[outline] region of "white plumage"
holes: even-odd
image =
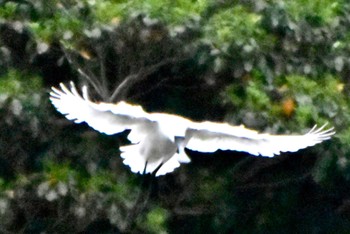
[[[141,106],[132,105],[122,101],[116,104],[100,102],[96,103],[89,100],[86,86],[82,87],[83,97],[78,93],[72,81],[70,90],[65,85],[60,84],[61,90],[53,87],[50,98],[52,103],[67,119],[72,120],[76,123],[86,122],[91,127],[100,132],[110,135],[118,133],[128,129],[131,130],[128,137],[132,144],[120,147],[123,163],[129,166],[134,173],[151,173],[160,167],[156,174],[158,176],[171,172],[182,163],[189,163],[190,159],[185,152],[185,148],[202,152],[214,152],[218,150],[227,150],[242,151],[257,156],[263,156],[272,157],[283,152],[294,152],[307,147],[312,146],[330,138],[335,133],[332,128],[324,130],[325,125],[319,128],[314,127],[304,135],[279,135],[261,134],[256,131],[247,129],[243,126],[233,126],[226,123],[202,122],[195,122],[177,115],[158,113],[146,113]]]

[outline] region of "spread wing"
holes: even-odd
[[[86,85],[82,88],[83,96],[78,93],[74,83],[71,82],[69,89],[64,84],[60,84],[60,89],[52,88],[50,95],[50,100],[57,110],[64,115],[68,119],[78,123],[86,122],[89,126],[98,131],[109,135],[121,132],[127,129],[132,129],[127,138],[134,144],[126,146],[120,147],[123,163],[129,166],[133,172],[141,172],[152,173],[160,164],[164,164],[157,173],[157,176],[171,172],[176,168],[180,166],[180,162],[189,162],[189,159],[180,153],[176,153],[176,144],[165,145],[161,143],[162,137],[159,130],[158,115],[152,115],[147,113],[139,106],[135,106],[124,102],[120,102],[116,104],[106,103],[102,102],[98,103],[91,102],[88,97]],[[169,153],[168,150],[173,151],[174,155],[163,155],[163,153]],[[171,136],[172,130],[169,136],[164,135],[164,139],[175,137]],[[154,140],[154,135],[161,137]],[[174,117],[170,119],[182,119]],[[185,132],[186,128],[182,131]]]
[[[144,132],[150,128],[153,127],[152,122],[147,119],[148,115],[140,106],[135,106],[122,102],[115,104],[106,103],[102,102],[98,103],[91,102],[88,97],[86,85],[83,88],[83,98],[77,91],[75,85],[71,81],[69,90],[65,85],[60,84],[61,90],[57,89],[53,87],[50,93],[50,99],[52,103],[60,113],[62,113],[67,119],[72,120],[76,123],[86,122],[89,126],[98,131],[110,135],[115,134],[123,131],[127,129],[132,129],[137,128],[139,133]],[[132,142],[138,139],[130,139]],[[142,131],[142,129],[146,130]]]
[[[328,139],[335,133],[333,128],[323,130],[325,129],[325,125],[319,128],[315,126],[307,133],[303,135],[279,135],[261,134],[256,131],[247,129],[243,126],[233,126],[226,124],[207,122],[195,124],[187,130],[185,139],[187,143],[186,148],[197,151],[206,152],[214,152],[218,150],[225,150],[242,151],[257,156],[261,155],[262,156],[272,157],[278,155],[282,152],[294,152],[307,147],[312,146]]]

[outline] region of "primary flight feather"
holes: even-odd
[[[226,123],[202,122],[194,122],[181,116],[162,113],[146,113],[141,106],[132,105],[122,101],[116,104],[102,102],[98,103],[90,101],[86,85],[82,89],[82,97],[78,92],[75,86],[71,81],[69,89],[64,84],[60,84],[61,90],[53,87],[50,96],[50,100],[57,110],[68,119],[78,123],[86,122],[89,126],[98,131],[110,135],[128,130],[132,130],[127,137],[133,144],[120,147],[123,163],[129,166],[134,173],[149,173],[156,172],[156,176],[163,175],[172,171],[183,163],[189,163],[190,159],[185,152],[185,148],[202,152],[214,152],[218,150],[227,150],[242,151],[257,156],[263,156],[272,157],[283,152],[294,152],[307,147],[312,146],[330,138],[334,133],[333,128],[325,129],[325,125],[319,128],[314,127],[307,133],[303,135],[279,135],[261,134],[256,131],[248,129],[243,126],[233,126]]]

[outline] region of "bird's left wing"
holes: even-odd
[[[197,151],[204,152],[214,152],[218,150],[227,150],[247,152],[248,153],[257,156],[261,155],[262,156],[272,157],[278,155],[282,152],[294,152],[307,147],[312,146],[330,138],[335,133],[333,128],[323,130],[325,129],[325,125],[317,129],[316,126],[307,133],[303,135],[279,135],[261,134],[256,131],[247,129],[243,126],[232,126],[228,124],[207,122],[196,123],[187,130],[186,135],[186,148]]]
[[[60,113],[62,113],[67,119],[72,120],[76,123],[86,122],[91,127],[98,131],[109,135],[121,132],[127,129],[132,129],[135,127],[145,126],[146,127],[151,124],[147,117],[148,114],[139,106],[135,106],[124,102],[120,102],[116,104],[104,103],[105,102],[95,103],[89,100],[86,86],[82,87],[83,94],[83,98],[78,92],[73,82],[70,82],[70,89],[63,84],[60,84],[61,89],[57,89],[53,87],[50,93],[50,99],[52,103]]]

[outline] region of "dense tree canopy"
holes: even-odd
[[[0,233],[7,233],[205,233],[346,233],[350,224],[350,82],[350,3],[343,0],[286,0],[282,1],[210,0],[144,0],[119,1],[109,0],[0,0]],[[68,121],[54,110],[48,99],[50,87],[69,80],[88,85],[93,99],[114,102],[124,100],[144,106],[146,110],[180,114],[196,120],[225,121],[272,133],[304,133],[315,124],[329,123],[338,131],[332,140],[312,148],[273,158],[253,157],[243,153],[220,151],[209,155],[188,151],[193,163],[181,167],[172,174],[160,177],[150,186],[151,177],[134,174],[122,164],[118,147],[128,143],[124,134],[109,136],[97,133],[84,124],[76,125]]]

